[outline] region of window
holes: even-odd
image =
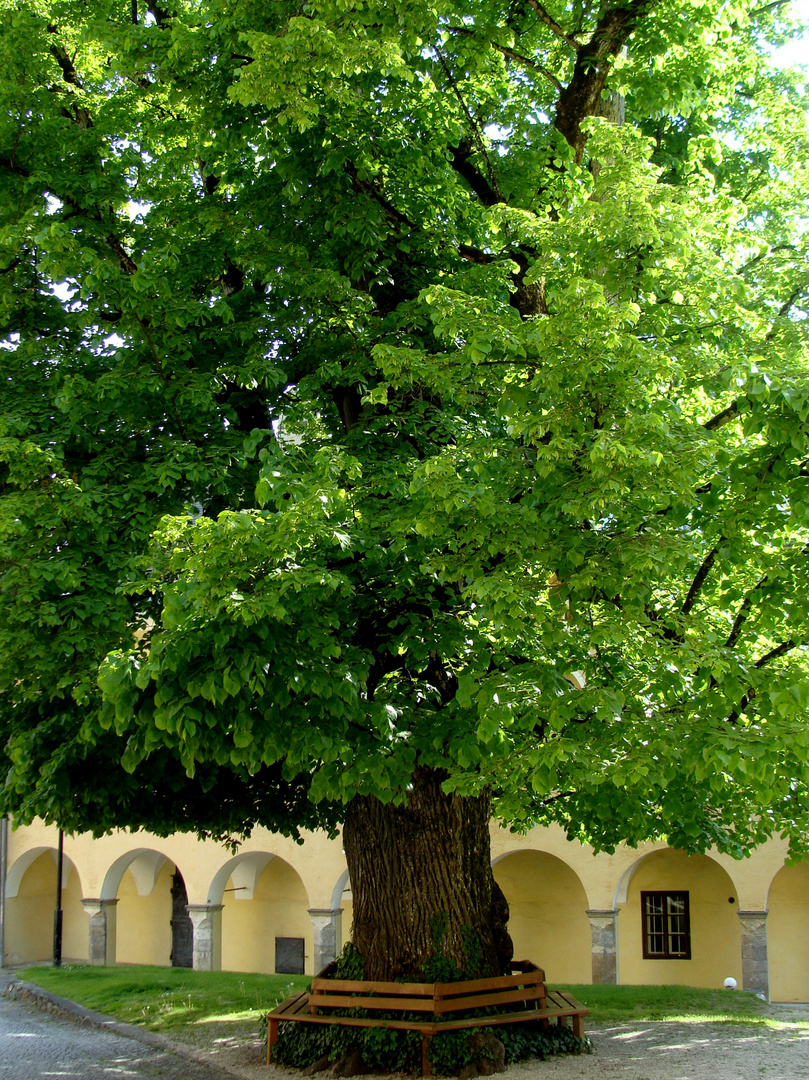
[[[689,905],[689,892],[641,892],[641,905],[643,925],[643,959],[691,959]]]

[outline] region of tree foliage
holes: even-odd
[[[294,2],[1,0],[0,313],[3,329],[0,435],[0,707],[9,763],[4,805],[15,813],[100,830],[120,824],[231,834],[252,826],[334,825],[355,795],[402,801],[416,767],[443,771],[446,789],[470,796],[491,788],[499,816],[518,826],[554,819],[600,848],[665,834],[674,845],[741,851],[775,831],[804,850],[809,802],[806,643],[809,639],[809,385],[807,381],[807,131],[803,77],[772,64],[771,49],[796,33],[788,5],[734,0],[547,0],[315,0]]]

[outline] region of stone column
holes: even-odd
[[[186,909],[191,920],[193,928],[193,970],[216,971],[221,970],[221,920],[222,904],[189,904]]]
[[[589,918],[592,938],[592,984],[616,984],[618,980],[617,947],[618,928],[617,923],[619,910],[615,909],[587,910],[586,914]]]
[[[308,909],[313,926],[314,946],[313,966],[315,976],[337,957],[338,949],[338,943],[341,938],[341,927],[342,909]]]
[[[741,923],[742,983],[744,990],[764,995],[765,1000],[769,1001],[768,953],[766,923],[767,911],[739,911],[737,913]]]
[[[90,964],[112,966],[116,965],[116,913],[117,899],[100,899],[88,898],[82,900],[83,909],[89,918],[89,943],[88,956]]]

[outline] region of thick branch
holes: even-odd
[[[131,275],[137,271],[137,265],[125,249],[119,240],[111,233],[106,239],[109,246],[118,258],[120,266],[124,272]]]
[[[791,639],[778,645],[756,661],[755,668],[762,668],[772,661],[784,655],[797,647],[798,643]]]
[[[541,21],[550,28],[553,33],[562,40],[575,51],[578,52],[580,47],[573,37],[568,34],[564,29],[546,10],[537,0],[528,0],[529,4],[537,13]]]
[[[472,141],[466,141],[457,147],[450,148],[452,155],[450,162],[451,167],[466,181],[484,205],[489,206],[496,205],[502,201],[497,192],[469,161],[472,150]]]
[[[725,648],[732,648],[735,644],[739,637],[752,605],[752,600],[754,593],[764,585],[768,579],[766,575],[758,581],[754,587],[745,597],[738,611],[729,635],[725,643]]]
[[[348,160],[344,166],[346,172],[352,181],[352,185],[355,191],[368,195],[380,205],[388,218],[398,225],[407,227],[410,231],[417,231],[420,227],[392,204],[383,194],[377,184],[360,178],[355,164]]]
[[[562,83],[549,71],[529,58],[509,48],[487,38],[487,44],[500,53],[510,59],[525,66],[541,75],[555,86],[557,90],[562,90]],[[453,26],[448,28],[451,33],[477,38],[475,31],[469,27],[459,26]]]
[[[485,147],[484,142],[477,123],[468,108],[464,100],[456,81],[452,75],[440,50],[436,44],[435,51],[447,79],[467,119],[474,141],[486,164],[490,190],[495,196],[495,202],[500,203],[505,201],[498,188],[493,169]]]
[[[682,614],[688,614],[693,607],[697,599],[707,577],[714,563],[717,554],[721,545],[725,538],[721,536],[719,540],[711,550],[703,561],[693,580],[681,609]]]
[[[734,401],[727,408],[704,423],[703,426],[707,431],[715,431],[738,417],[740,413],[738,401]]]
[[[557,105],[555,126],[574,150],[576,162],[580,162],[583,154],[586,137],[580,126],[585,117],[597,115],[601,95],[613,62],[640,21],[656,0],[630,0],[625,6],[609,8],[604,12],[590,40],[579,48],[571,81],[560,95]]]
[[[737,270],[737,274],[743,274],[750,270],[764,258],[777,252],[788,250],[791,251],[796,251],[795,245],[785,243],[766,248],[747,262]]]
[[[60,44],[55,44],[50,46],[50,51],[56,60],[63,74],[64,81],[81,89],[82,85],[79,79],[74,65],[65,48]],[[49,33],[56,33],[56,27],[48,27]]]
[[[755,663],[755,668],[761,668],[773,660],[779,658],[797,647],[798,643],[791,640],[780,644],[760,658]],[[743,696],[740,701],[737,709],[730,713],[727,719],[730,724],[735,724],[741,714],[744,713],[750,703],[755,698],[756,694],[755,689],[751,687]]]
[[[801,284],[794,289],[787,300],[779,310],[778,314],[781,317],[787,316],[795,303],[806,290],[806,284]]]

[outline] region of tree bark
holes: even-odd
[[[506,972],[514,951],[507,931],[508,905],[491,871],[489,823],[492,803],[488,792],[472,798],[443,793],[441,786],[447,775],[439,770],[419,768],[414,771],[406,805],[383,804],[375,796],[357,796],[348,804],[344,828],[344,844],[354,901],[352,941],[365,962],[365,978],[376,981],[404,978],[424,981],[423,964],[438,952],[454,963],[458,971],[473,977],[495,976]]]

